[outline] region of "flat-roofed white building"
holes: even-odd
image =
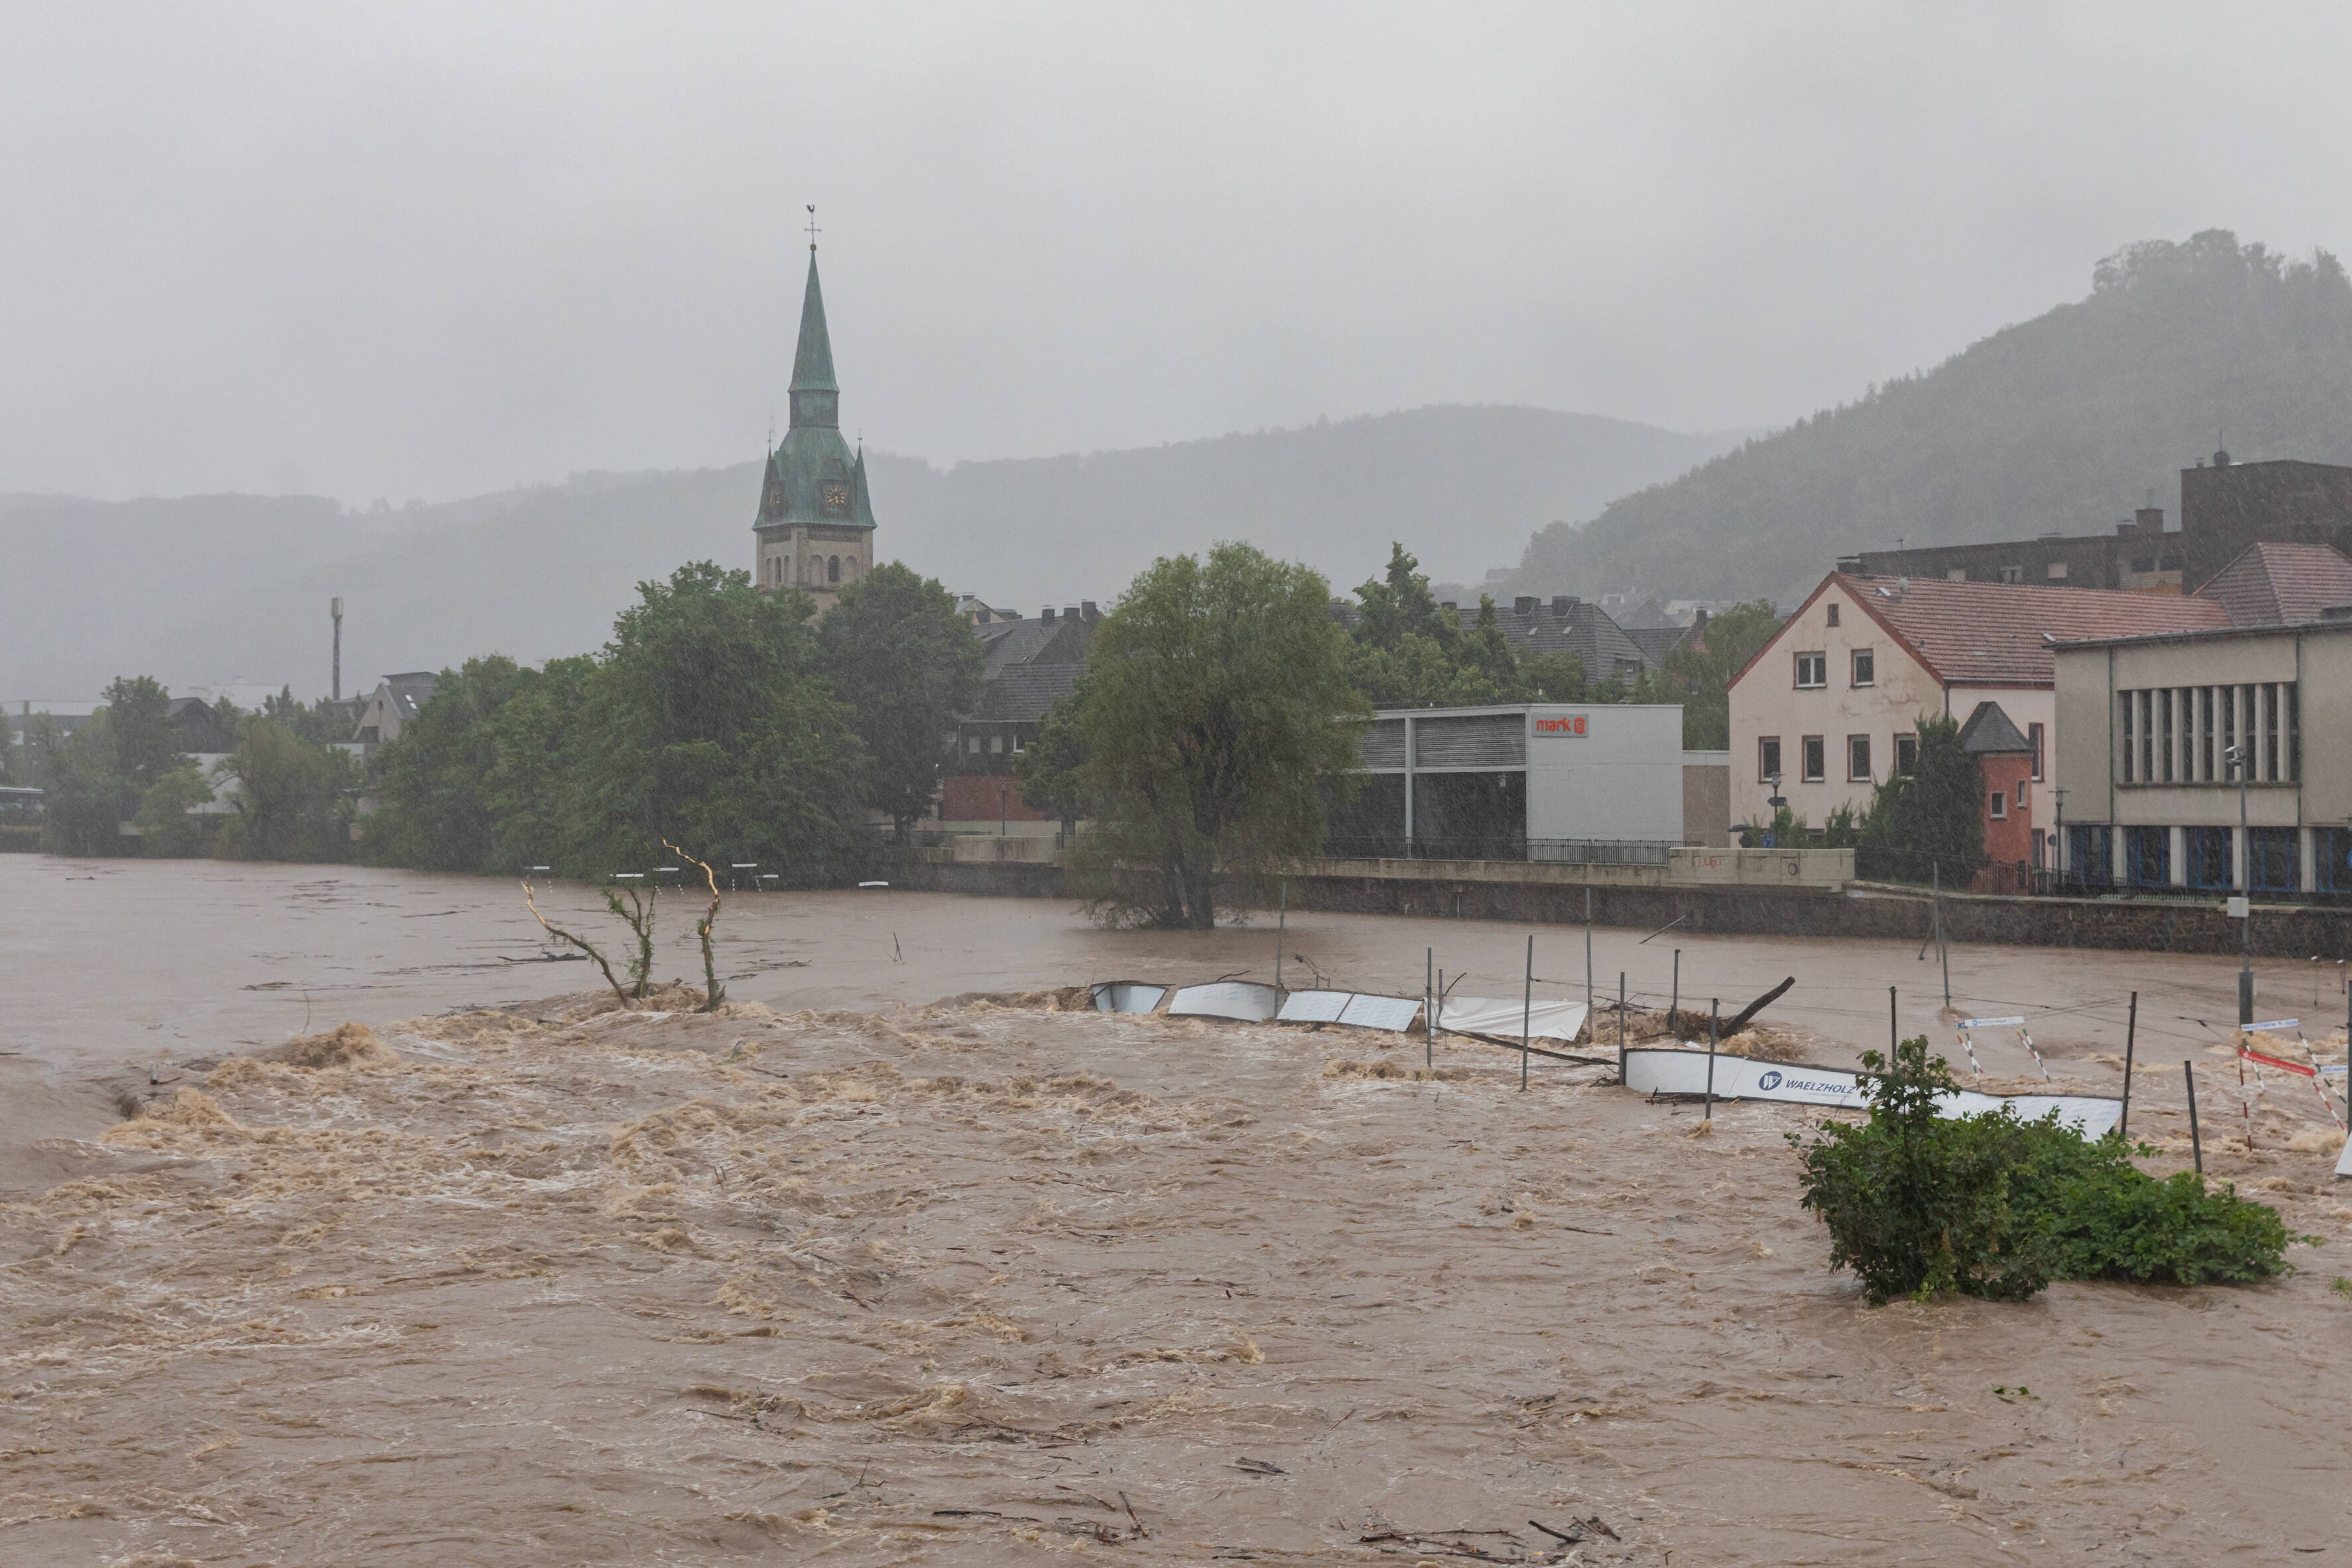
[[[1517,704],[1475,708],[1381,710],[1364,735],[1360,755],[1369,777],[1358,798],[1333,816],[1330,854],[1436,858],[1665,862],[1673,846],[1727,843],[1721,752],[1685,752],[1680,705]],[[1686,821],[1685,791],[1693,792],[1697,820]]]

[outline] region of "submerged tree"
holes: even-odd
[[[1318,573],[1229,542],[1199,558],[1163,557],[1139,575],[1094,633],[1076,722],[1085,747],[1084,784],[1102,815],[1081,858],[1105,907],[1139,909],[1162,924],[1207,930],[1214,921],[1219,876],[1248,879],[1319,849],[1325,824],[1323,797],[1353,789],[1357,739],[1368,705],[1348,680],[1346,637],[1328,613],[1328,587]],[[1118,877],[1121,866],[1147,874],[1157,889],[1148,895]]]

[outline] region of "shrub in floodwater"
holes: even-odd
[[[2118,1279],[2185,1284],[2252,1280],[2290,1270],[2283,1252],[2294,1239],[2273,1209],[2206,1186],[2192,1172],[2158,1181],[2129,1163],[2134,1150],[2116,1136],[2087,1142],[2056,1117],[2022,1121],[2011,1108],[1951,1119],[1937,1115],[1937,1100],[1956,1088],[1943,1058],[1928,1058],[1925,1037],[1901,1042],[1892,1057],[1865,1051],[1859,1080],[1871,1103],[1869,1120],[1860,1125],[1825,1124],[1811,1142],[1790,1135],[1803,1160],[1802,1201],[1831,1230],[1832,1268],[1852,1268],[1874,1306],[1905,1294],[1922,1300],[1947,1293],[2022,1300],[2057,1279]]]

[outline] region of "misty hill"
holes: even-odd
[[[1930,371],[1873,389],[1860,400],[1744,445],[1684,476],[1615,500],[1581,526],[1556,524],[1538,531],[1502,592],[1591,594],[1632,585],[1694,597],[1800,596],[1845,552],[1904,540],[1912,546],[2105,531],[2154,493],[2178,526],[2178,471],[2213,451],[2221,431],[2234,458],[2352,462],[2352,283],[2332,256],[2291,263],[2224,231],[2206,231],[2181,244],[2146,241],[2099,264],[2090,296],[1993,334]]]
[[[759,465],[751,461],[718,470],[575,477],[568,483],[387,512],[348,512],[320,498],[211,497],[110,503],[52,497],[0,497],[0,697],[87,698],[115,673],[152,673],[172,686],[238,680],[291,684],[299,695],[324,693],[329,673],[327,600],[345,598],[345,693],[393,670],[438,668],[494,649],[530,661],[599,647],[637,582],[698,557],[747,565]],[[1514,407],[1443,407],[1089,456],[964,463],[941,470],[915,458],[869,453],[879,558],[898,558],[954,588],[1034,615],[1043,605],[1109,600],[1153,557],[1235,537],[1317,566],[1342,591],[1383,568],[1391,539],[1406,541],[1435,574],[1476,576],[1549,520],[1592,513],[1612,497],[1677,473],[1728,447],[1736,436],[1684,434],[1601,417]]]

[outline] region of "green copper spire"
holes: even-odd
[[[800,323],[798,343],[790,391],[796,395],[808,391],[838,394],[815,257],[813,246]],[[799,398],[794,399],[794,421],[799,423]]]

